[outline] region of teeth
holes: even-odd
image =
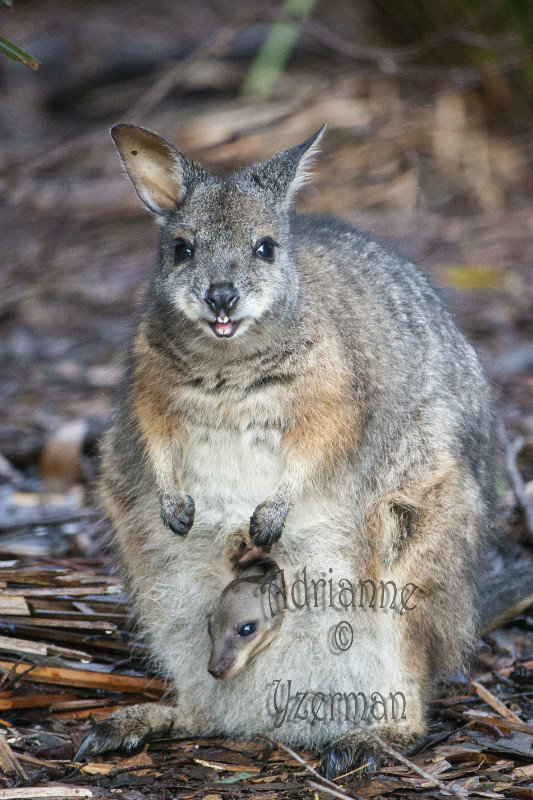
[[[225,313],[220,313],[217,318],[217,322],[224,324],[228,322],[229,320]]]

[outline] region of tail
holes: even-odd
[[[533,604],[533,561],[523,556],[517,560],[508,561],[497,556],[493,565],[494,569],[481,580],[480,593],[480,621],[481,633],[485,634],[510,621]]]

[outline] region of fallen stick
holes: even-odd
[[[522,721],[516,722],[510,719],[503,719],[492,716],[480,716],[467,711],[462,716],[471,720],[478,721],[499,729],[510,731],[517,731],[533,735],[533,725]]]
[[[264,739],[272,745],[280,748],[284,750],[303,766],[320,781],[320,787],[322,788],[329,787],[338,791],[337,785],[317,772],[314,768],[293,750],[288,746],[263,734],[258,734],[258,738]],[[362,800],[359,795],[353,794],[351,800],[355,798]],[[348,797],[347,795],[343,795],[343,797]]]
[[[40,798],[49,798],[52,800],[68,800],[68,798],[91,798],[95,796],[89,788],[60,785],[50,785],[45,787],[28,787],[16,789],[10,789],[0,790],[0,800],[37,800]]]
[[[358,795],[351,794],[349,795],[341,791],[338,787],[325,785],[325,784],[310,780],[307,780],[308,786],[318,791],[326,792],[327,793],[342,800],[353,800],[361,796]],[[315,797],[317,796],[315,792]]]
[[[522,720],[510,710],[488,690],[476,681],[471,681],[471,685],[474,689],[475,693],[482,699],[501,716],[506,719],[522,725]]]
[[[39,665],[35,666],[25,663],[17,664],[7,661],[0,661],[0,668],[11,670],[16,675],[23,675],[28,669],[32,670],[24,677],[24,681],[114,691],[129,693],[144,693],[146,689],[151,693],[162,694],[170,688],[165,681],[154,678],[113,673],[94,672],[80,669],[61,667],[54,667]]]
[[[112,633],[117,632],[117,627],[115,623],[98,620],[91,621],[86,619],[80,619],[76,620],[42,617],[18,617],[15,615],[9,618],[8,623],[12,625],[20,622],[26,626],[38,628],[45,627],[66,628],[70,630],[77,630],[102,631]]]
[[[73,699],[74,696],[70,694],[56,694],[36,694],[3,698],[0,698],[0,710],[8,710],[29,708],[44,707],[49,706],[54,703],[63,702]]]

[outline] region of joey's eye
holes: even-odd
[[[272,238],[266,237],[258,242],[254,248],[254,255],[265,260],[270,261],[274,261],[274,253],[276,244]]]
[[[175,265],[179,264],[189,258],[193,257],[193,248],[185,239],[180,238],[175,240],[174,247],[174,261]]]
[[[240,628],[239,628],[237,632],[239,636],[243,637],[247,637],[253,635],[257,630],[258,626],[256,622],[245,622]]]

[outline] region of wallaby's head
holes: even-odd
[[[151,211],[159,215],[162,226],[160,241],[160,266],[152,286],[153,296],[162,318],[201,333],[215,342],[235,340],[252,327],[282,319],[291,312],[298,296],[298,276],[292,256],[288,213],[292,198],[307,176],[309,166],[325,126],[299,145],[275,155],[271,160],[249,167],[224,179],[211,176],[197,163],[190,161],[156,133],[134,125],[121,124],[114,126],[111,133],[127,172],[139,196]]]
[[[216,607],[208,617],[208,628],[212,646],[208,670],[213,677],[219,679],[227,679],[237,674],[246,664],[253,657],[276,637],[282,622],[284,610],[284,591],[283,576],[276,563],[266,557],[239,569],[238,577],[225,587]]]

